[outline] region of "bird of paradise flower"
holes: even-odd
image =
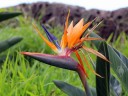
[[[22,52],[21,53],[23,54],[31,57],[35,59],[50,65],[66,69],[76,71],[79,75],[84,87],[86,91],[86,94],[89,96],[91,96],[87,94],[90,94],[88,86],[86,81],[86,77],[88,77],[88,75],[84,67],[83,62],[79,53],[80,51],[84,60],[86,65],[87,63],[87,67],[96,75],[102,78],[103,77],[98,74],[97,74],[89,64],[83,50],[81,49],[83,49],[88,52],[92,53],[101,58],[109,62],[107,58],[103,55],[97,51],[91,48],[86,47],[83,43],[84,41],[99,40],[104,40],[101,38],[97,38],[89,37],[90,33],[98,26],[98,24],[93,27],[85,36],[84,34],[85,32],[92,23],[94,20],[85,24],[84,25],[84,21],[83,17],[74,27],[73,25],[73,21],[69,24],[68,24],[70,12],[69,12],[67,16],[64,29],[64,34],[63,32],[62,38],[59,44],[57,38],[46,29],[44,25],[42,25],[43,28],[48,38],[48,40],[43,36],[35,24],[33,24],[33,25],[35,29],[38,33],[40,36],[51,49],[59,55],[42,54],[40,53]],[[71,53],[72,53],[74,52],[79,62],[78,62],[71,58]]]

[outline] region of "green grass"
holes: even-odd
[[[1,64],[0,73],[0,84],[1,88],[0,92],[0,96],[65,96],[65,94],[58,89],[54,84],[52,81],[55,80],[61,80],[83,89],[83,87],[78,76],[76,72],[66,70],[54,67],[49,66],[32,59],[30,61],[30,58],[26,58],[22,55],[19,53],[23,51],[36,52],[40,52],[50,54],[54,54],[54,53],[43,41],[40,37],[34,30],[31,23],[26,21],[22,17],[16,18],[19,22],[17,27],[7,26],[5,22],[4,25],[0,30],[0,41],[2,41],[15,36],[20,36],[24,38],[21,42],[8,50],[0,54],[0,56],[2,56],[6,54],[14,56],[12,57],[14,58],[10,60],[8,56],[3,64]],[[57,27],[58,28],[53,28],[49,31],[56,35],[60,40],[61,38],[62,33],[60,30],[62,29]],[[94,82],[94,73],[93,76],[91,72],[88,72],[90,78],[88,81],[91,85],[95,85]],[[42,30],[40,27],[39,25],[40,30]],[[27,61],[29,60],[30,62]]]
[[[37,96],[66,96],[56,88],[52,81],[55,80],[62,80],[66,82],[68,82],[79,87],[83,87],[82,86],[78,77],[76,73],[74,72],[69,71],[53,67],[51,67],[47,65],[41,65],[43,64],[37,61],[34,61],[32,66],[31,67],[29,62],[25,60],[23,56],[17,53],[16,60],[10,60],[7,58],[3,65],[1,69],[0,76],[0,84],[1,88],[0,92],[1,96]]]
[[[1,54],[0,55],[1,56],[5,55],[3,54],[8,54],[6,59],[2,65],[1,63],[0,74],[0,96],[65,96],[65,94],[58,89],[54,84],[52,81],[55,80],[61,80],[83,89],[83,87],[78,76],[76,72],[66,70],[54,67],[49,66],[35,60],[29,59],[20,54],[20,52],[24,51],[35,52],[40,52],[50,54],[54,54],[54,52],[48,47],[34,30],[32,26],[31,22],[28,21],[21,17],[17,18],[16,18],[18,25],[17,27],[7,26],[5,22],[4,24],[5,25],[1,27],[0,32],[0,41],[16,36],[20,36],[24,38],[20,43],[6,51]],[[113,43],[111,45],[118,49],[120,51],[127,56],[128,56],[128,52],[127,51],[128,46],[127,35],[123,34]],[[62,29],[57,27],[58,28],[53,28],[49,31],[51,32],[60,39],[62,34]],[[89,84],[95,86],[95,75],[87,69],[88,74],[90,79],[88,79]],[[9,59],[9,55],[11,55],[14,57],[11,59]],[[121,37],[125,38],[123,42]],[[40,30],[42,30],[40,26]],[[110,43],[109,40],[107,41]]]

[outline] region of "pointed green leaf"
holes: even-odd
[[[0,42],[0,53],[11,47],[22,40],[24,38],[20,37],[16,37],[3,41]]]
[[[96,72],[102,76],[103,78],[96,76],[96,84],[97,96],[110,96],[109,80],[110,76],[110,66],[109,62],[106,61],[98,57],[97,56],[96,67]],[[106,42],[104,42],[100,44],[99,49],[98,51],[104,55],[104,56],[108,58],[108,52],[107,47],[105,43]]]
[[[128,74],[127,76],[128,70],[128,58],[126,57],[118,51],[109,45],[107,44],[106,43],[109,57],[109,61],[112,63],[110,65],[113,70],[117,76],[118,78],[121,82],[121,83],[128,92]],[[99,46],[99,44],[103,41],[91,41],[96,45],[97,49]],[[93,33],[90,35],[93,37],[99,37],[97,34]],[[114,88],[116,86],[112,86],[114,90]],[[118,93],[117,91],[116,93]]]
[[[66,94],[69,96],[86,96],[85,92],[84,91],[80,89],[65,82],[56,80],[54,81],[53,81],[56,86]],[[96,91],[96,89],[92,87],[90,87],[92,95],[93,96],[97,96]]]
[[[62,81],[54,81],[54,84],[61,90],[69,96],[86,96],[83,90],[82,90],[67,83]]]
[[[112,62],[111,66],[117,76],[127,91],[128,89],[128,85],[127,87],[128,83],[128,74],[127,76],[128,70],[128,64],[127,66],[128,62],[127,64],[128,60],[128,59],[115,49],[114,49],[110,46],[108,45],[107,47],[109,51],[109,57],[111,64]]]
[[[112,96],[121,96],[122,90],[121,85],[115,77],[111,75],[110,78],[110,84],[111,92]]]
[[[17,12],[10,13],[8,12],[1,12],[0,15],[0,22],[4,21],[11,18],[21,15],[23,13]]]
[[[13,57],[12,55],[7,56],[9,55],[3,55],[1,56],[0,57],[0,67],[1,69],[1,65],[6,59],[8,57],[10,61]]]

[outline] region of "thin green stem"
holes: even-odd
[[[92,95],[87,82],[86,79],[86,77],[83,71],[83,70],[78,69],[78,71],[77,71],[80,78],[84,87],[86,94],[86,96],[92,96]]]

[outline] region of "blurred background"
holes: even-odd
[[[12,6],[24,3],[31,3],[40,2],[38,1],[42,2],[46,2],[53,3],[53,2],[66,4],[80,6],[85,8],[88,9],[97,8],[95,9],[108,10],[110,11],[115,10],[121,8],[128,7],[128,0],[122,0],[124,1],[118,0],[112,0],[114,1],[108,0],[103,0],[105,1],[101,0],[78,0],[80,1],[76,0],[69,0],[71,1],[67,0],[13,0],[7,1],[9,0],[3,0],[5,1],[1,1],[4,3],[0,3],[0,8]]]
[[[15,11],[19,11],[22,12],[24,17],[27,18],[32,18],[41,23],[47,24],[53,27],[54,26],[63,26],[67,12],[70,8],[71,11],[70,20],[74,20],[76,24],[80,18],[85,18],[86,21],[88,21],[92,20],[97,17],[99,17],[99,23],[102,19],[103,21],[102,26],[98,27],[98,29],[96,29],[101,37],[105,38],[106,39],[111,35],[109,34],[113,33],[113,35],[112,39],[116,39],[118,35],[122,32],[128,33],[128,0],[122,0],[124,1],[118,0],[112,0],[114,1],[108,0],[105,1],[101,0],[78,0],[80,1],[74,0],[69,0],[71,1],[65,0],[15,0],[11,1],[5,0],[0,3],[0,7],[6,9],[11,9]]]

